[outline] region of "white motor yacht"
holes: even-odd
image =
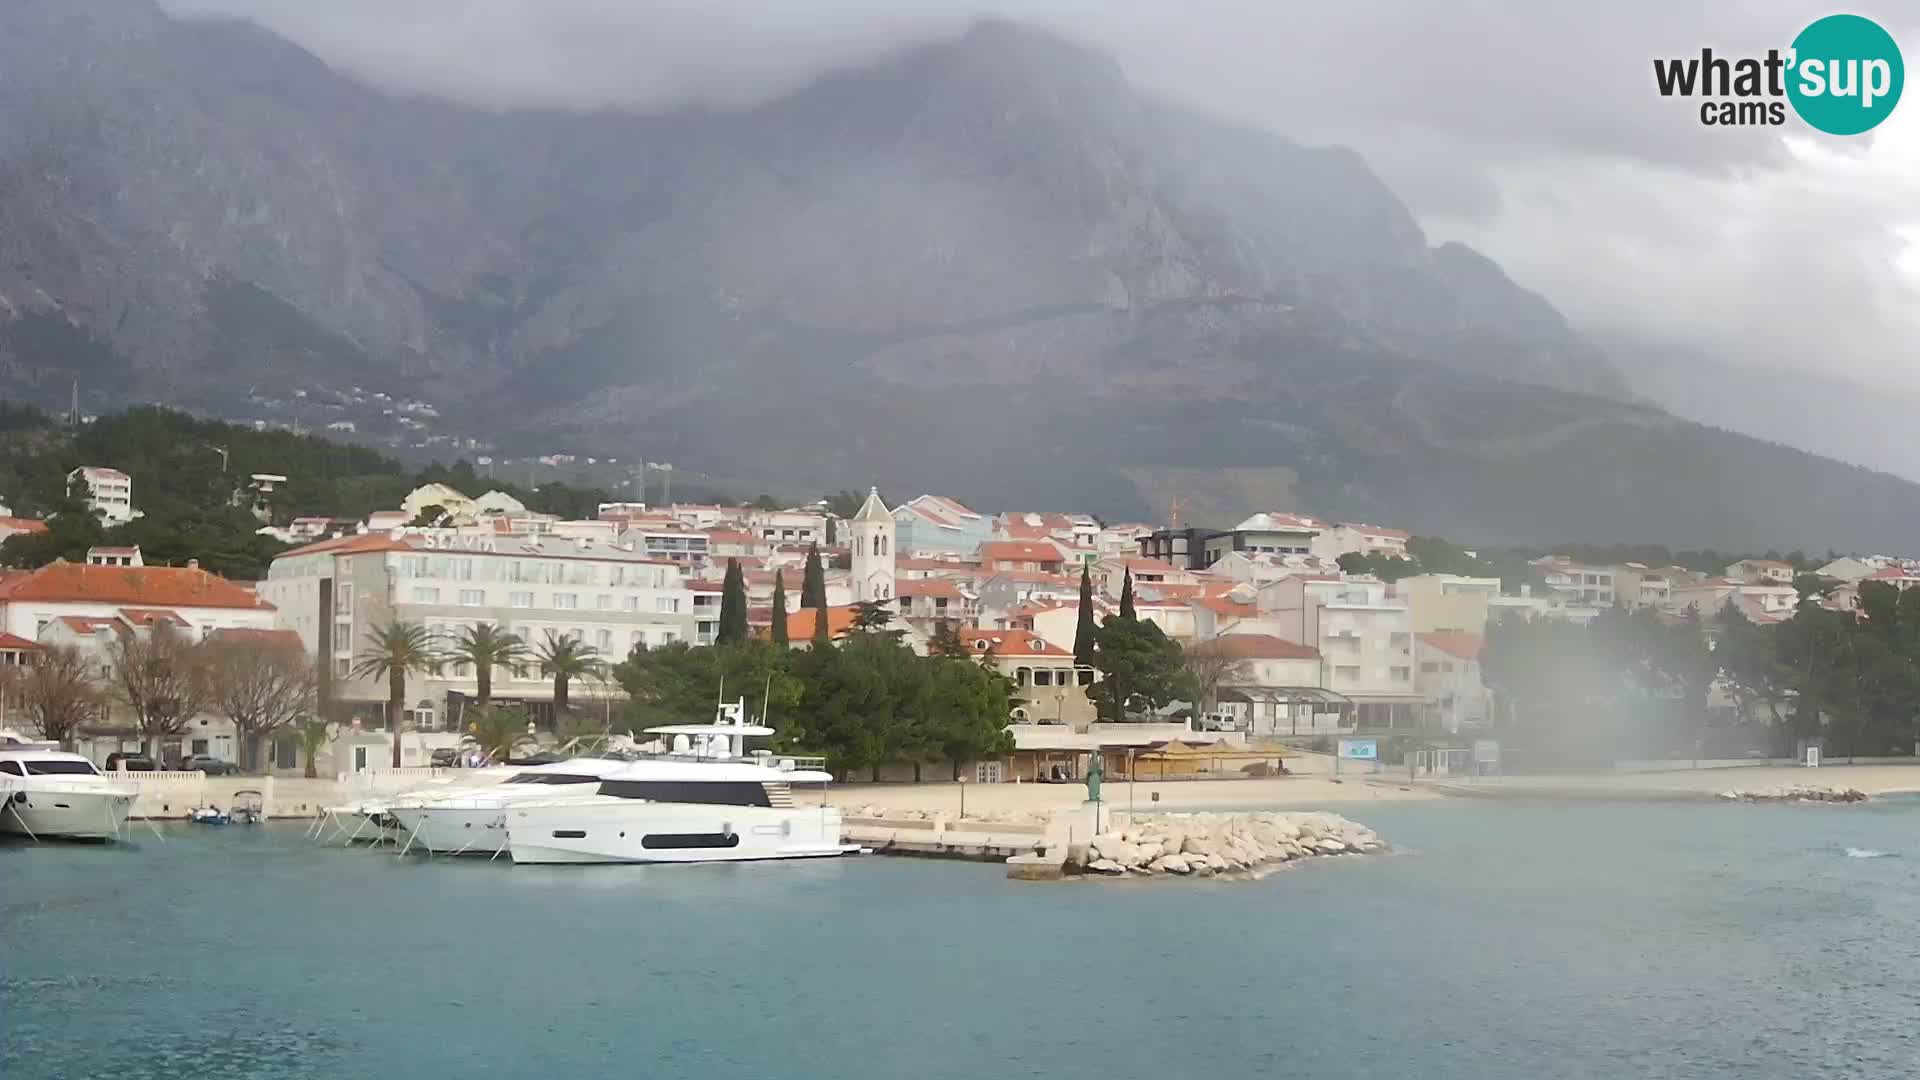
[[[505,812],[508,849],[516,864],[733,861],[837,856],[858,849],[842,843],[840,809],[827,805],[796,807],[791,793],[794,784],[830,784],[832,775],[815,767],[819,760],[745,753],[746,738],[773,736],[773,728],[744,723],[744,702],[720,706],[718,723],[662,726],[646,729],[670,750],[608,774],[593,794],[513,803]]]
[[[135,785],[115,781],[102,774],[86,757],[59,750],[56,744],[31,742],[9,734],[0,747],[0,832],[37,838],[120,839],[139,790]]]
[[[628,766],[629,760],[617,757],[585,757],[557,763],[524,767],[499,782],[481,786],[461,785],[450,790],[417,792],[387,800],[383,810],[392,817],[404,844],[434,853],[465,853],[495,855],[506,846],[505,808],[517,803],[595,794],[604,778]]]
[[[795,806],[792,785],[831,782],[831,774],[746,761],[674,760],[663,758],[635,762],[603,780],[596,795],[512,804],[505,809],[508,850],[516,864],[736,861],[838,856],[858,849],[842,842],[842,812],[832,805]]]

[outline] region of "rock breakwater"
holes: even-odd
[[[1867,801],[1868,795],[1860,790],[1848,788],[1831,788],[1800,786],[1781,786],[1754,790],[1729,790],[1718,793],[1718,798],[1725,801],[1756,802],[1801,802],[1850,803]]]
[[[1261,876],[1297,860],[1322,856],[1374,854],[1390,848],[1372,829],[1334,814],[1268,812],[1238,814],[1216,813],[1173,814],[1133,820],[1123,829],[1094,836],[1080,869],[1088,875],[1213,877],[1223,875]]]

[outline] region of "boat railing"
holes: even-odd
[[[694,752],[646,751],[619,754],[621,758],[629,760],[671,761],[760,765],[786,772],[815,770],[825,771],[827,759],[823,756],[762,753],[750,753],[746,755],[705,754]]]

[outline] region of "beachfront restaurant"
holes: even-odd
[[[1083,733],[1062,726],[1017,724],[1011,727],[1016,747],[1007,759],[1003,779],[1021,783],[1083,781],[1094,754],[1099,754],[1106,779],[1169,779],[1276,774],[1280,771],[1281,751],[1276,747],[1248,747],[1222,733],[1193,732],[1186,723],[1094,723]]]

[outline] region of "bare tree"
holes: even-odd
[[[161,739],[180,734],[209,701],[210,684],[202,648],[169,623],[157,623],[145,634],[123,629],[109,647],[115,690],[134,713],[135,726],[148,753],[158,759]]]
[[[65,749],[71,749],[77,729],[97,716],[104,702],[104,692],[91,676],[85,654],[72,646],[58,645],[35,650],[29,663],[0,671],[0,695],[23,711],[40,737],[56,741]]]
[[[261,769],[259,750],[263,739],[313,713],[317,698],[318,677],[314,666],[297,639],[285,642],[272,636],[235,636],[224,639],[218,635],[204,647],[210,704],[233,723],[241,745],[241,756],[248,769]]]
[[[1196,711],[1204,715],[1216,708],[1218,692],[1221,686],[1245,677],[1247,665],[1245,660],[1234,655],[1219,638],[1195,643],[1183,650],[1182,667],[1196,695]]]

